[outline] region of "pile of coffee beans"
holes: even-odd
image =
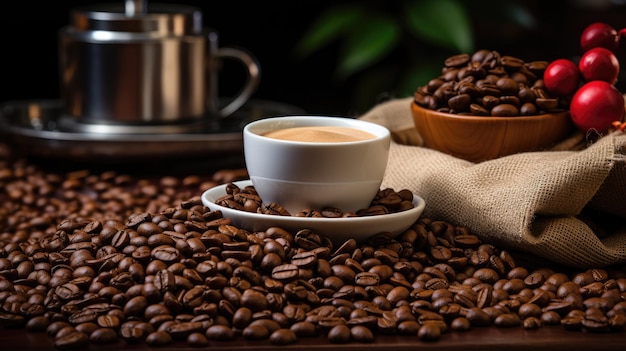
[[[484,242],[467,228],[423,217],[397,238],[381,232],[361,244],[351,239],[335,247],[330,240],[305,229],[295,234],[274,226],[255,233],[233,226],[230,220],[202,205],[199,194],[209,186],[230,181],[223,173],[206,180],[196,176],[140,179],[111,171],[95,174],[86,171],[47,173],[24,161],[10,162],[0,159],[0,322],[6,327],[46,333],[60,350],[114,342],[159,346],[178,341],[198,348],[214,342],[242,339],[281,345],[291,344],[310,337],[326,338],[329,343],[374,342],[378,335],[402,335],[430,341],[445,338],[447,334],[487,326],[534,329],[547,325],[560,325],[565,329],[590,332],[622,332],[626,323],[626,271],[618,269],[591,269],[569,274],[549,268],[528,268],[518,265],[510,253]]]
[[[530,116],[567,109],[569,102],[563,97],[551,96],[545,88],[543,80],[543,73],[550,62],[544,61],[536,61],[528,62],[516,57],[499,55],[499,52],[482,49],[471,55],[467,54],[459,54],[446,59],[440,76],[431,80],[424,86],[418,88],[414,94],[415,103],[425,108],[447,113],[464,115],[512,117],[517,116]]]
[[[320,209],[304,209],[293,215],[297,217],[313,217],[338,218],[372,216],[401,212],[413,208],[413,195],[411,191],[407,189],[396,191],[390,188],[386,188],[378,191],[368,208],[361,209],[355,212],[344,212],[342,209],[334,207],[327,207]],[[216,204],[224,207],[238,210],[262,214],[286,216],[292,216],[281,204],[270,202],[265,204],[252,185],[241,188],[232,182],[227,184],[226,189],[226,194],[215,201]]]

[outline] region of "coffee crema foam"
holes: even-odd
[[[308,126],[304,127],[296,127],[274,130],[261,135],[272,138],[291,141],[312,142],[346,142],[361,141],[375,138],[376,136],[369,132],[356,128],[336,126]]]

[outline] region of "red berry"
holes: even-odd
[[[549,64],[545,69],[543,78],[546,89],[551,93],[558,96],[568,96],[574,93],[579,86],[580,74],[577,66],[573,61],[566,59],[557,59]]]
[[[619,36],[616,30],[608,24],[600,22],[596,22],[586,27],[581,36],[580,41],[581,48],[585,51],[597,47],[602,47],[612,51],[617,49],[619,40]]]
[[[596,130],[600,133],[606,133],[614,121],[621,121],[624,115],[625,109],[623,96],[612,84],[599,80],[586,83],[574,94],[570,106],[570,113],[572,120],[576,127],[585,132],[592,129]]]
[[[591,49],[584,53],[579,62],[579,69],[585,81],[601,80],[613,84],[616,82],[620,69],[619,61],[611,51],[602,47],[597,47]]]

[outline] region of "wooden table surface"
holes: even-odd
[[[451,332],[443,334],[440,340],[431,342],[420,341],[417,337],[377,335],[374,343],[331,344],[324,337],[308,338],[301,338],[294,344],[283,346],[272,345],[268,340],[260,341],[247,341],[241,338],[226,342],[211,341],[208,349],[239,350],[261,350],[318,351],[331,349],[344,351],[353,350],[391,350],[395,351],[406,350],[460,350],[464,351],[477,350],[530,350],[534,351],[549,350],[587,350],[591,351],[610,350],[624,350],[626,346],[626,331],[615,333],[590,333],[566,330],[559,326],[545,326],[535,330],[526,330],[520,327],[512,328],[482,327],[463,332]],[[23,329],[0,329],[0,350],[56,350],[51,339],[44,333],[27,332]],[[145,344],[126,344],[123,340],[112,344],[100,345],[90,344],[86,350],[154,350],[169,351],[198,350],[182,342],[177,342],[164,346],[150,347]]]

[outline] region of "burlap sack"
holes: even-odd
[[[570,267],[604,267],[609,265],[626,263],[626,225],[626,192],[626,133],[616,132],[603,137],[591,145],[586,145],[584,138],[564,141],[556,150],[572,149],[568,151],[549,151],[522,153],[475,164],[423,147],[423,141],[414,127],[410,109],[411,97],[389,101],[375,107],[360,118],[384,125],[392,131],[393,139],[387,171],[382,186],[397,189],[408,188],[426,200],[425,216],[466,226],[484,241],[513,250],[526,252]],[[612,221],[608,235],[596,235],[589,222],[581,219],[581,212],[590,208],[608,214]]]

